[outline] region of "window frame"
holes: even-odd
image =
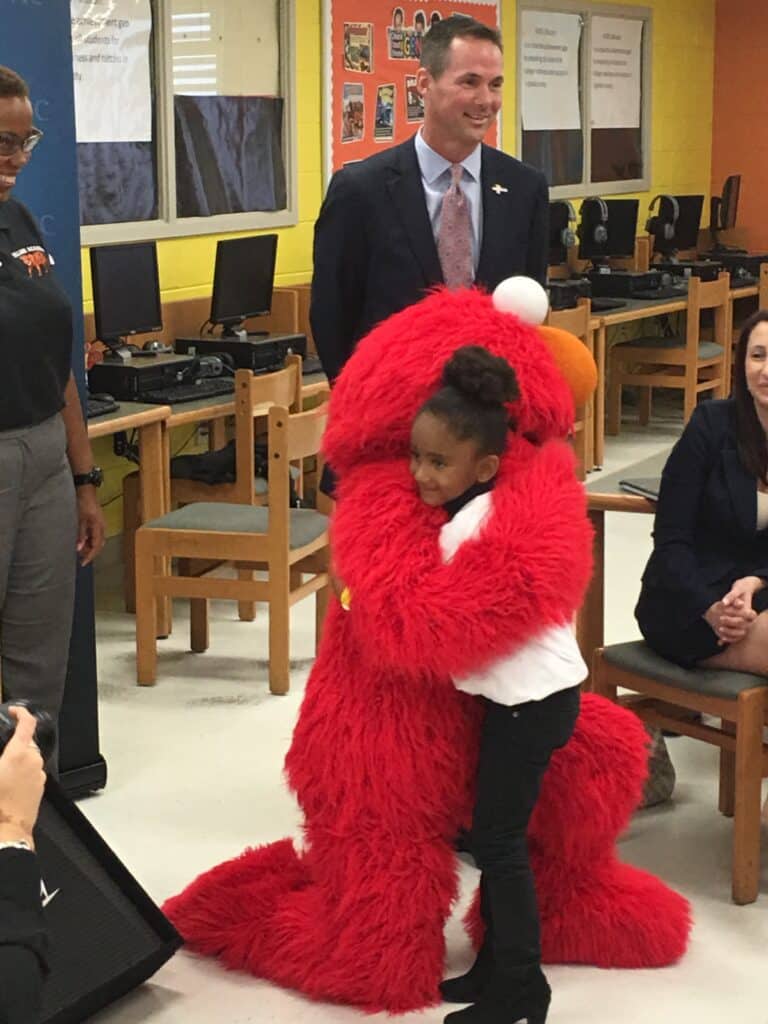
[[[259,211],[181,218],[176,215],[176,185],[171,0],[153,0],[154,65],[161,70],[154,83],[157,115],[157,152],[159,217],[152,220],[81,226],[81,245],[87,246],[111,243],[168,239],[204,235],[212,235],[295,226],[298,222],[298,198],[296,96],[296,61],[295,0],[277,0],[279,9],[280,87],[283,104],[283,141],[288,207],[278,211]]]
[[[582,101],[583,174],[581,183],[550,186],[550,199],[571,199],[594,196],[608,197],[650,191],[652,179],[651,127],[652,109],[652,74],[653,12],[651,8],[639,6],[603,4],[592,0],[520,0],[517,9],[516,142],[518,154],[523,151],[522,105],[523,85],[523,63],[520,45],[522,37],[522,14],[524,10],[545,11],[580,15],[582,23],[581,46],[581,73],[580,86]],[[592,145],[591,140],[590,107],[591,47],[589,43],[592,16],[616,17],[644,21],[641,66],[641,141],[644,174],[641,178],[602,182],[591,182]]]

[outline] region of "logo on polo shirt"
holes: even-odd
[[[45,249],[39,245],[31,245],[15,250],[11,255],[22,262],[26,266],[29,277],[35,274],[39,277],[47,275],[50,271],[51,265],[51,261]]]

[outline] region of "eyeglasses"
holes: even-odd
[[[5,131],[0,131],[0,155],[5,156],[12,156],[21,151],[29,155],[43,137],[43,132],[38,129],[32,129],[26,137],[22,137],[13,132]]]

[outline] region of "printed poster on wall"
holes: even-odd
[[[522,82],[521,105],[523,129],[527,131],[581,129],[581,116],[579,102],[579,51],[581,32],[581,19],[580,15],[525,9],[521,14],[521,72]]]
[[[150,68],[150,39],[152,24],[150,0],[70,0],[77,143],[112,142],[147,142],[152,138],[152,114]]]
[[[592,72],[590,86],[591,127],[596,128],[636,128],[640,127],[641,107],[641,54],[643,21],[634,19],[599,17],[592,17],[591,28],[591,64]]]
[[[452,14],[465,14],[491,26],[498,27],[498,0],[368,0],[362,14],[360,0],[324,0],[325,37],[325,97],[326,107],[325,168],[327,176],[344,165],[363,159],[387,146],[403,142],[414,134],[423,118],[423,104],[416,87],[416,73],[420,62],[422,39],[430,25]],[[498,145],[498,127],[494,126],[485,139],[489,145]]]

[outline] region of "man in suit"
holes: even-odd
[[[544,283],[547,263],[548,189],[543,174],[481,142],[501,108],[503,76],[502,44],[499,32],[469,17],[453,16],[436,23],[424,37],[416,87],[424,102],[424,121],[420,131],[408,141],[338,171],[332,179],[315,228],[314,265],[310,319],[319,357],[330,380],[334,381],[359,339],[381,320],[422,298],[429,287],[447,282],[438,252],[444,197],[454,181],[468,205],[471,225],[471,279],[491,291],[503,278],[523,273]]]

